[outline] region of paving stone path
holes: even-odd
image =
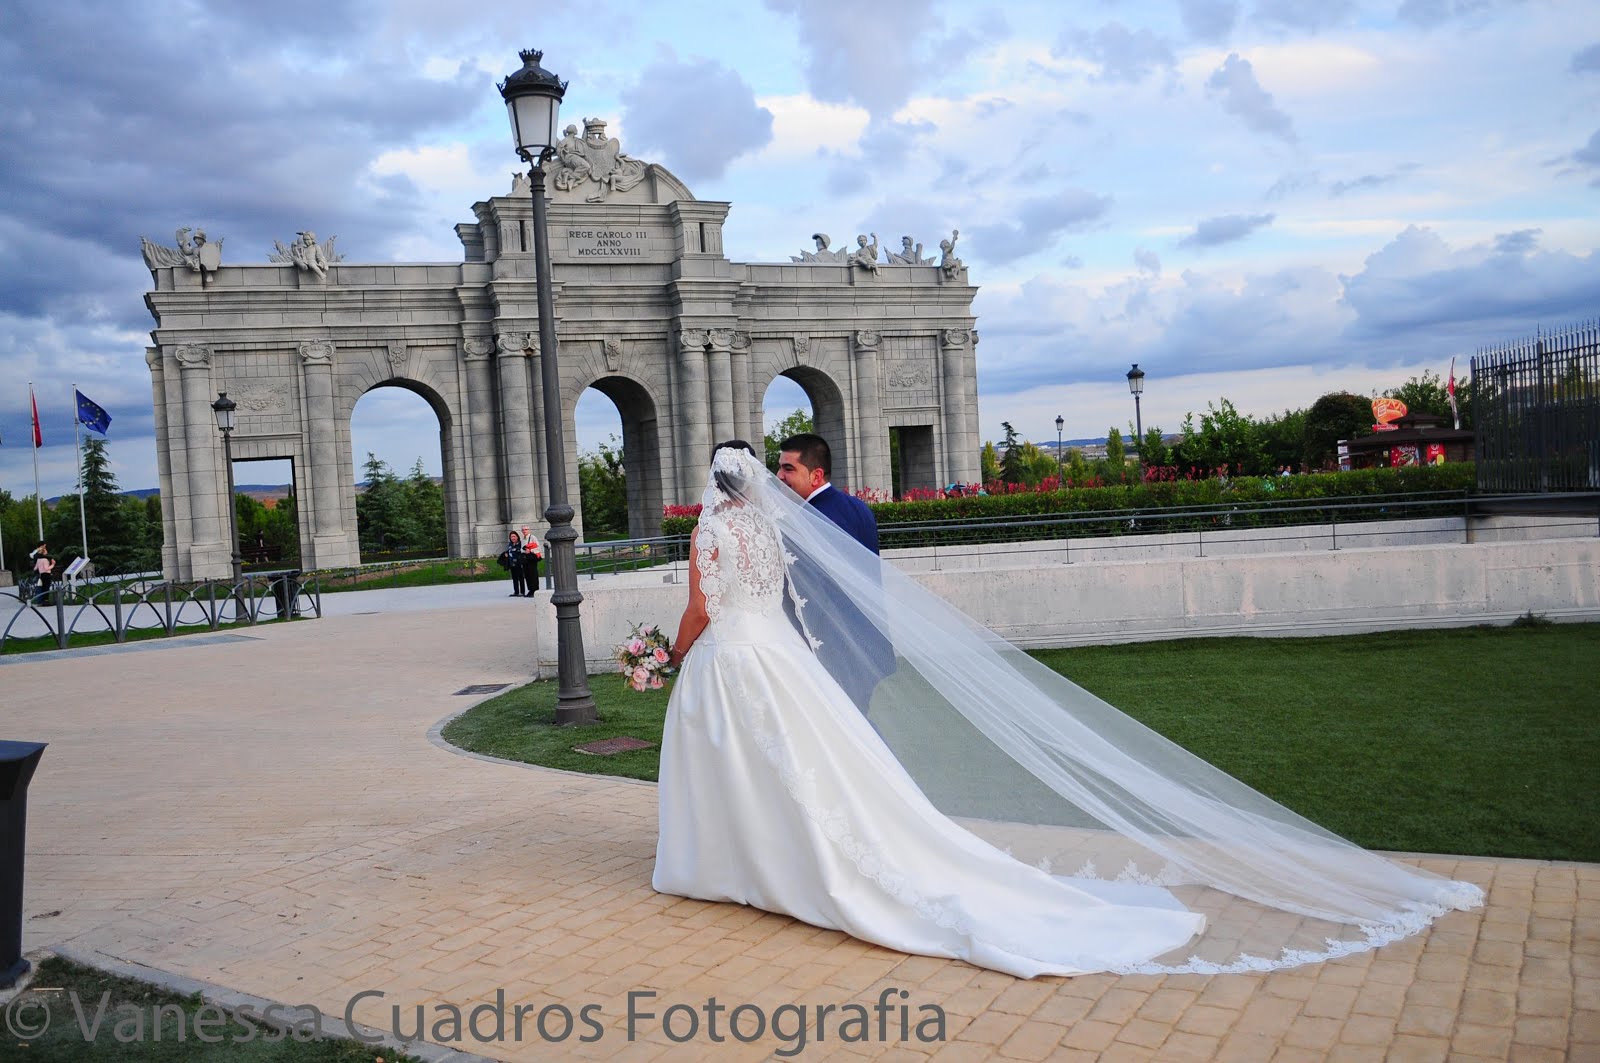
[[[421,1004],[431,1025],[445,1002],[467,1011],[504,991],[508,1005],[564,1006],[578,1022],[559,1048],[545,1042],[530,1011],[522,1040],[453,1043],[493,1059],[765,1059],[794,1044],[793,1023],[752,1043],[708,1037],[705,1002],[755,1005],[771,1021],[782,1004],[874,1004],[886,989],[899,990],[884,1039],[841,1042],[836,1011],[817,1042],[814,1024],[801,1058],[1323,1061],[1600,1059],[1600,866],[1428,856],[1423,866],[1482,884],[1490,894],[1484,912],[1450,914],[1427,935],[1362,956],[1267,976],[1016,979],[956,962],[905,956],[751,909],[658,896],[649,887],[656,813],[655,786],[502,764],[453,753],[428,737],[432,727],[473,700],[452,693],[471,684],[522,682],[528,675],[528,603],[441,601],[441,606],[256,628],[239,639],[18,662],[0,671],[0,738],[50,742],[30,793],[24,947],[67,949],[339,1015],[357,992],[376,989],[353,1010],[358,1022],[386,1030],[395,1004],[407,1029]],[[915,1034],[926,1003],[946,1011],[946,1040],[923,1044]],[[680,1037],[692,1008],[702,1021],[697,1035],[679,1044],[666,1037],[660,1017],[673,1003]],[[658,1016],[627,1029],[629,991],[657,993],[636,1006]],[[560,1009],[546,1012],[546,1036],[560,1034]],[[908,1007],[910,1037],[901,1038],[898,1004]]]

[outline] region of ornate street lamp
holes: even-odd
[[[523,50],[518,53],[525,65],[498,85],[508,109],[516,152],[530,166],[533,224],[549,498],[546,512],[557,621],[559,676],[555,723],[560,726],[593,724],[597,718],[595,702],[588,685],[579,606],[583,598],[577,587],[574,541],[578,535],[572,525],[574,511],[568,500],[563,421],[548,239],[544,164],[554,153],[558,135],[558,112],[567,84],[540,66],[541,51]]]
[[[1058,460],[1058,479],[1060,487],[1065,488],[1063,459],[1062,440],[1064,425],[1064,418],[1059,414],[1055,420],[1058,436],[1057,456]]]
[[[231,448],[231,434],[235,427],[236,402],[228,398],[226,392],[219,392],[218,399],[211,404],[217,425],[224,439],[227,492],[226,498],[231,544],[232,579],[235,599],[238,603],[238,589],[242,579],[242,561],[239,549],[239,540]]]
[[[1145,374],[1135,362],[1126,376],[1130,390],[1135,400],[1136,412],[1136,426],[1135,449],[1140,459],[1140,464],[1142,468],[1142,420],[1140,406],[1140,401],[1144,384]]]

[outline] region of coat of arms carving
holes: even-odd
[[[555,190],[566,192],[583,189],[593,182],[597,187],[585,199],[591,203],[603,203],[610,192],[625,193],[638,185],[646,175],[646,164],[621,152],[618,139],[606,137],[606,121],[596,118],[584,118],[584,136],[580,139],[576,125],[567,125],[562,141],[556,146],[557,160],[551,179]]]

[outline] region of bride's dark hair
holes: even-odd
[[[714,470],[713,476],[718,488],[731,497],[741,493],[745,490],[745,485],[741,482],[735,482],[729,474],[721,470]],[[713,459],[717,451],[724,449],[741,449],[756,457],[756,453],[751,444],[743,439],[734,439],[717,444],[713,449]]]

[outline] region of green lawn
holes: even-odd
[[[53,957],[42,962],[29,989],[10,1006],[9,1024],[0,1024],[0,1059],[56,1063],[181,1063],[377,1063],[422,1063],[417,1058],[383,1046],[370,1046],[351,1041],[297,1041],[293,1033],[274,1028],[259,1019],[229,1017],[207,1025],[208,1015],[198,1013],[204,1003],[198,996],[186,997]],[[45,1028],[41,1036],[23,1040],[19,1033]],[[83,1028],[93,1026],[97,1015],[104,1017],[88,1039]],[[309,1016],[308,1012],[285,1012],[287,1021]],[[83,1012],[82,1026],[72,1003],[75,996]],[[184,1039],[178,1040],[179,1011],[183,1015]],[[197,1039],[197,1032],[221,1042],[208,1044]],[[287,1008],[305,1001],[283,1001]],[[157,1017],[162,1024],[157,1041]]]
[[[1594,679],[1600,655],[1600,624],[1562,624],[1293,639],[1196,639],[1039,652],[1039,660],[1229,773],[1327,828],[1369,848],[1600,862],[1600,793],[1591,783],[1600,755],[1600,686]],[[601,723],[594,728],[558,729],[552,725],[556,684],[539,682],[484,702],[448,725],[444,738],[465,749],[546,766],[655,780],[657,749],[601,758],[574,753],[573,745],[623,734],[659,744],[668,690],[635,694],[616,676],[593,676]]]

